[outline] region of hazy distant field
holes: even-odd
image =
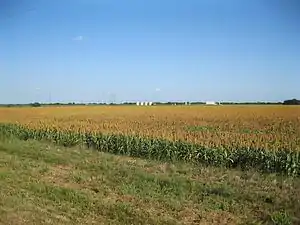
[[[73,107],[55,107],[33,108],[0,108],[0,123],[20,123],[35,129],[56,128],[59,130],[69,130],[83,133],[90,131],[94,133],[115,133],[129,135],[136,135],[173,140],[181,140],[193,143],[198,143],[207,147],[233,149],[245,147],[258,148],[268,150],[288,149],[291,150],[300,150],[300,107],[286,106],[153,106],[149,107],[125,106],[78,106]]]

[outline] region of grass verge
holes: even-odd
[[[85,149],[77,147],[67,148],[32,140],[26,141],[11,139],[1,139],[0,144],[0,224],[298,224],[300,216],[300,179],[269,174],[260,174],[254,171],[242,171],[212,167],[197,167],[184,163],[166,163],[123,156],[118,156]]]

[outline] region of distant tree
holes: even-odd
[[[282,103],[285,105],[300,105],[300,100],[294,99],[290,99],[292,100],[286,100]]]
[[[30,105],[33,107],[40,107],[42,105],[40,103],[36,102],[35,102]]]

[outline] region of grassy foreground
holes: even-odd
[[[263,175],[256,172],[232,170],[212,167],[197,167],[183,163],[170,164],[153,161],[114,155],[78,148],[65,148],[45,143],[34,141],[23,141],[11,139],[0,139],[0,224],[169,224],[300,224],[300,179],[273,175],[274,174]]]

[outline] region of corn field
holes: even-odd
[[[300,175],[300,107],[292,106],[223,106],[217,107],[195,106],[157,106],[147,107],[125,106],[75,106],[71,107],[12,108],[0,108],[0,135],[12,135],[24,140],[29,139],[46,140],[66,146],[83,145],[91,148],[113,153],[162,160],[183,160],[189,162],[228,167],[239,167],[243,169],[254,168],[267,172],[278,172],[293,175]]]

